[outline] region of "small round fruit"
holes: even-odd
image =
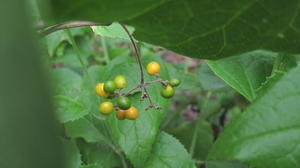
[[[161,95],[165,98],[170,98],[174,96],[175,92],[174,88],[170,85],[167,85],[167,86],[161,89]]]
[[[107,98],[109,95],[109,93],[105,92],[103,87],[104,85],[104,83],[98,83],[96,86],[95,90],[98,95],[102,97]]]
[[[126,118],[130,120],[135,120],[138,116],[138,109],[137,109],[133,106],[132,106],[127,110],[126,111]]]
[[[121,109],[126,110],[130,108],[131,106],[131,102],[129,98],[127,97],[119,97],[117,100],[118,107]]]
[[[104,91],[110,93],[114,93],[114,92],[117,88],[116,84],[112,81],[108,81],[104,83]]]
[[[181,82],[181,80],[177,78],[173,78],[169,80],[169,84],[174,87],[179,86]]]
[[[126,110],[118,110],[116,113],[116,117],[120,120],[124,120],[126,117]]]
[[[160,72],[160,67],[159,63],[158,63],[154,61],[152,62],[151,62],[147,65],[146,69],[148,73],[148,74],[153,75],[158,74],[156,73]]]
[[[103,114],[110,114],[113,110],[113,103],[109,101],[108,101],[101,103],[99,106],[99,111]]]
[[[121,89],[126,87],[126,78],[124,76],[120,75],[119,75],[115,77],[114,81],[116,85],[117,88]]]

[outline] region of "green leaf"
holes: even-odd
[[[82,77],[78,74],[70,70],[65,68],[60,68],[62,69],[56,69],[52,70],[51,74],[54,90],[54,98],[55,110],[58,117],[59,121],[63,123],[81,118],[89,113],[90,109],[90,103],[85,101],[86,97],[84,89],[81,88],[82,81]]]
[[[271,75],[273,62],[276,55],[277,54],[265,51],[258,50],[256,51],[247,53],[240,55],[222,59],[215,61],[208,61],[208,64],[213,71],[228,84],[249,100],[252,101],[257,97],[255,90],[260,87],[261,84],[266,80],[267,76]]]
[[[119,38],[123,39],[130,40],[129,37],[125,31],[119,23],[114,23],[109,26],[95,26],[93,27],[93,31],[97,34],[101,36],[112,38]],[[127,28],[131,34],[134,30],[134,28],[129,26],[127,26]]]
[[[81,151],[83,155],[83,158],[87,164],[92,166],[94,168],[111,168],[116,167],[121,165],[120,157],[113,151],[107,146],[102,145],[98,144],[85,144],[81,147],[83,147]]]
[[[194,150],[193,158],[200,160],[205,160],[208,153],[213,143],[213,139],[212,130],[209,123],[208,123],[204,121],[200,121],[198,124],[196,120],[195,122],[187,122],[183,123],[178,127],[173,130],[168,131],[168,133],[172,134],[174,136],[184,145],[186,149],[190,149],[193,137],[194,136],[196,136],[195,145],[193,150]]]
[[[237,1],[233,0],[213,2],[209,0],[172,0],[146,0],[142,1],[138,0],[125,1],[97,0],[99,1],[87,0],[85,2],[68,0],[63,1],[59,0],[51,0],[50,3],[52,7],[54,19],[59,23],[74,20],[88,20],[103,23],[109,23],[117,21],[122,21],[136,28],[134,35],[137,40],[146,42],[164,47],[186,56],[198,58],[216,59],[239,54],[257,49],[264,49],[278,52],[299,53],[300,49],[298,45],[300,41],[300,9],[299,0],[291,0],[287,3],[281,0],[267,0],[263,1],[251,0],[243,0]]]
[[[156,141],[153,147],[151,154],[148,161],[145,163],[143,167],[148,168],[196,168],[190,156],[187,152],[182,144],[175,138],[168,134],[164,132],[160,132],[157,137]]]
[[[207,91],[220,90],[226,88],[228,85],[217,76],[216,76],[206,63],[204,64],[202,64],[198,71],[198,77],[200,82],[203,89]]]
[[[65,152],[65,156],[64,161],[65,159],[65,164],[64,168],[80,168],[81,162],[81,157],[80,152],[76,145],[76,144],[73,140],[69,141],[63,139],[62,141],[64,145]]]
[[[55,105],[55,112],[57,113],[59,121],[62,123],[75,120],[81,118],[86,115],[87,115],[89,111],[88,111],[86,106],[81,102],[73,99],[69,97],[62,95],[58,95],[54,97]]]
[[[215,160],[213,161],[208,161],[206,164],[207,168],[249,168],[248,166],[244,164],[239,162],[240,161],[236,161],[220,160]]]
[[[93,143],[96,142],[100,142],[104,140],[104,136],[96,127],[93,123],[86,118],[82,118],[78,120],[65,123],[65,125],[66,135],[71,138],[82,138],[87,142]]]
[[[226,127],[224,131],[213,146],[208,158],[212,159],[237,159],[250,165],[257,168],[264,168],[268,167],[277,168],[290,168],[299,167],[299,162],[300,150],[297,150],[300,142],[300,123],[299,125],[300,115],[299,111],[300,107],[299,101],[300,97],[300,79],[299,77],[300,69],[299,65],[284,76],[271,88],[263,96],[259,98],[252,104],[236,119]]]

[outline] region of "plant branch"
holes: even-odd
[[[65,29],[78,27],[91,26],[108,26],[112,24],[110,22],[109,24],[103,23],[99,23],[88,21],[75,21],[73,22],[69,22],[61,24],[59,24],[51,26],[38,30],[38,33],[40,37],[43,37],[49,34],[59,30]]]
[[[166,82],[167,81],[165,81],[161,79],[159,79],[151,81],[147,82],[142,83],[144,84],[139,84],[134,87],[131,89],[125,94],[122,96],[128,96],[129,95],[134,91],[139,88],[142,88],[148,85],[150,85],[156,83],[162,83],[162,84]]]
[[[141,84],[144,83],[144,74],[142,65],[141,60],[141,56],[138,50],[138,48],[135,41],[134,40],[132,36],[127,28],[124,24],[121,24],[121,25],[126,32],[129,37],[135,51],[136,55],[136,59],[139,65],[141,78]]]

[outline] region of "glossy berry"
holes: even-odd
[[[103,114],[110,114],[113,110],[113,106],[112,102],[107,101],[105,102],[104,102],[99,105],[99,111]]]
[[[165,98],[170,98],[174,96],[175,92],[174,88],[170,85],[167,85],[167,86],[161,89],[161,95]]]
[[[159,63],[158,63],[154,61],[152,62],[151,62],[147,65],[146,69],[148,73],[148,74],[153,75],[158,74],[156,73],[160,72],[160,67]]]
[[[115,77],[114,82],[115,83],[117,88],[121,89],[126,87],[126,78],[124,76],[120,75],[119,75]]]
[[[126,117],[126,110],[118,110],[116,113],[116,117],[120,120],[124,120]]]
[[[169,84],[174,87],[179,86],[181,82],[180,79],[176,78],[173,78],[169,80]]]
[[[131,102],[129,98],[127,97],[119,97],[117,100],[118,107],[123,110],[126,110],[130,108],[131,106]]]
[[[107,98],[109,95],[109,93],[105,92],[103,87],[104,85],[104,83],[98,83],[96,86],[95,90],[98,95],[102,97]]]
[[[126,118],[130,120],[135,120],[138,116],[138,110],[133,106],[132,106],[127,110],[126,111]]]
[[[110,93],[114,93],[114,92],[117,88],[116,84],[112,81],[108,81],[104,83],[104,91]]]

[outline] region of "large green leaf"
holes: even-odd
[[[226,128],[214,145],[209,155],[209,159],[236,159],[249,164],[254,167],[259,168],[264,168],[268,167],[277,168],[294,168],[300,166],[300,152],[299,148],[300,144],[300,123],[299,125],[300,115],[299,111],[300,107],[299,101],[300,99],[300,80],[299,76],[300,70],[299,64],[295,69],[293,69],[284,76],[276,83],[261,97],[255,100],[253,104],[248,107],[244,113],[243,113],[230,124]]]
[[[80,118],[88,114],[90,110],[90,104],[85,102],[85,98],[86,99],[84,90],[81,88],[82,82],[82,77],[78,74],[69,69],[63,68],[59,68],[61,69],[55,69],[51,71],[51,75],[54,88],[54,96],[55,110],[57,114],[59,121],[63,123],[70,121],[72,121]]]
[[[139,111],[139,115],[138,119],[134,121],[130,120],[118,120],[114,114],[110,115],[107,120],[113,139],[122,149],[125,153],[127,158],[132,162],[135,167],[142,167],[148,158],[149,156],[159,128],[161,120],[165,113],[164,109],[162,110],[151,109],[146,111],[144,109],[150,104],[146,98],[143,102],[140,102],[140,92],[135,92],[134,96],[130,96],[132,103]],[[125,93],[132,88],[137,85],[140,81],[140,77],[138,65],[128,58],[118,57],[113,60],[110,63],[106,68],[105,72],[99,75],[97,82],[105,81],[114,79],[114,77],[118,75],[122,75],[126,77],[127,81],[127,87],[121,91]],[[162,106],[165,109],[169,101],[161,97],[159,93],[160,93],[161,84],[158,83],[153,85],[149,85],[148,90],[154,104]],[[167,70],[162,61],[158,58],[152,58],[152,60],[158,61],[161,66],[161,70],[160,74],[162,78],[168,78],[168,74]],[[155,78],[146,74],[145,71],[145,77],[146,81],[155,80]],[[147,63],[147,59],[143,59],[144,63]],[[101,98],[100,101],[106,101],[106,99]],[[97,73],[96,69],[93,73]]]
[[[65,154],[64,158],[65,162],[65,167],[63,168],[80,168],[81,162],[81,157],[80,152],[77,146],[76,145],[75,141],[71,140],[70,141],[66,140],[63,139],[62,141],[64,145]]]
[[[193,139],[194,139],[195,146],[194,147],[193,158],[200,160],[205,160],[208,153],[213,143],[213,139],[212,130],[210,124],[204,121],[198,121],[193,122],[187,122],[182,124],[177,128],[168,132],[173,135],[184,145],[186,149],[190,149]]]
[[[94,142],[100,142],[104,140],[105,138],[103,134],[99,131],[93,123],[86,118],[82,118],[78,120],[65,123],[66,135],[71,138],[82,138],[89,142],[93,143]]]
[[[195,166],[190,156],[187,152],[182,144],[175,138],[168,134],[164,132],[160,132],[157,137],[155,144],[153,146],[152,152],[150,157],[148,161],[143,166],[143,167],[148,168],[195,168]]]
[[[256,89],[258,89],[265,80],[266,80],[267,76],[271,75],[273,62],[274,62],[276,54],[271,52],[263,51],[259,50],[257,51],[251,52],[240,55],[222,59],[214,61],[208,61],[208,64],[215,73],[227,83],[232,87],[239,92],[250,101],[254,100],[256,97]]]
[[[137,40],[143,41],[161,46],[187,56],[199,58],[215,59],[243,53],[249,51],[256,49],[266,49],[275,51],[295,53],[300,51],[299,45],[300,41],[300,19],[299,11],[300,9],[299,0],[291,0],[288,2],[280,0],[229,0],[225,1],[195,0],[135,0],[128,1],[122,0],[115,1],[107,0],[100,0],[96,1],[92,0],[81,1],[65,0],[50,0],[53,12],[54,20],[58,23],[74,20],[87,20],[99,22],[107,22],[122,21],[136,28],[134,35]]]
[[[217,90],[221,90],[227,88],[228,86],[220,77],[216,76],[213,71],[209,68],[209,66],[205,63],[206,64],[202,64],[198,71],[198,75],[199,81],[200,82],[203,89],[207,91]]]
[[[107,146],[102,145],[98,144],[82,144],[82,148],[81,151],[83,156],[82,157],[87,165],[86,166],[90,165],[91,166],[94,168],[113,168],[121,165],[121,161],[119,156],[111,149]]]
[[[220,160],[215,160],[213,161],[208,161],[206,164],[207,168],[248,168],[250,167],[237,161]]]

